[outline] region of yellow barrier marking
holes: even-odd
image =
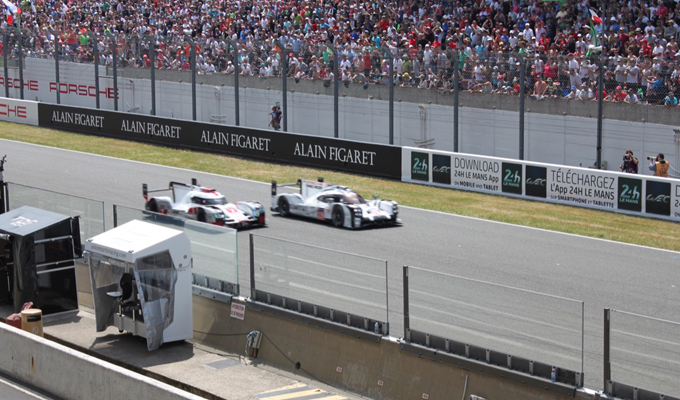
[[[264,392],[257,395],[258,398],[263,398],[259,396],[262,396],[271,393],[289,390],[298,388],[307,387],[307,385],[302,383],[299,383],[291,385],[280,388],[275,389]]]
[[[309,396],[318,395],[322,395],[319,398],[323,397],[325,400],[324,392],[318,389],[313,389],[311,390],[301,391],[268,397],[264,397],[261,399],[274,400],[278,400],[295,399]]]

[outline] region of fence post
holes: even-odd
[[[454,93],[453,116],[453,124],[454,132],[453,151],[458,153],[459,149],[459,73],[460,55],[458,51],[452,51],[453,56],[452,57],[454,63],[453,74],[453,80],[454,78],[453,87]]]
[[[249,235],[249,239],[250,261],[250,286],[251,294],[250,296],[252,301],[257,301],[255,281],[255,277],[254,272],[255,274],[254,251],[254,237],[252,233]]]
[[[190,55],[191,77],[192,106],[192,120],[196,121],[197,117],[196,94],[196,46],[193,40],[189,36],[185,35],[185,40],[190,44],[191,48]]]
[[[111,41],[112,53],[113,63],[112,68],[113,66],[113,75],[114,97],[114,111],[118,111],[118,94],[117,59],[117,48],[116,37],[111,33],[107,31],[107,35]]]
[[[329,42],[327,45],[331,50],[333,54],[334,62],[333,70],[334,78],[333,84],[334,86],[334,138],[339,138],[339,92],[339,84],[338,73],[339,55],[336,47]]]
[[[7,55],[9,51],[8,38],[8,34],[6,30],[2,30],[3,38],[3,50],[4,48],[3,54],[4,76],[5,97],[9,99],[9,90],[8,63],[8,59]]]
[[[230,44],[234,51],[233,55],[234,61],[234,81],[235,103],[234,107],[235,115],[235,125],[238,126],[241,124],[239,119],[240,115],[239,108],[239,74],[240,72],[239,51],[237,43],[233,40],[229,38],[226,38],[226,41]]]
[[[4,165],[6,161],[6,154],[0,160],[0,214],[5,213],[8,207],[6,207],[6,185],[4,179]],[[6,47],[5,50],[6,52]]]
[[[24,101],[24,91],[23,68],[23,59],[22,38],[22,34],[20,29],[17,29],[17,39],[18,53],[17,51],[18,57],[19,76],[20,92],[20,99]]]
[[[383,44],[382,48],[383,56],[388,56],[389,66],[389,131],[389,144],[392,145],[394,144],[394,56],[391,51],[387,45]]]
[[[96,108],[99,109],[100,107],[99,79],[99,62],[98,45],[99,39],[97,35],[88,29],[87,33],[93,38],[94,44],[93,48],[94,64],[94,73],[96,97]],[[58,40],[55,36],[55,42]]]
[[[608,383],[611,379],[610,351],[610,324],[611,310],[605,307],[604,312],[604,336],[603,359],[603,364],[604,380],[603,385],[605,393],[607,393]]]
[[[156,89],[155,82],[156,84],[155,75],[155,60],[156,56],[155,49],[155,35],[148,35],[149,45],[150,70],[151,88],[151,115],[156,115]]]
[[[60,104],[60,84],[59,61],[60,48],[59,43],[57,39],[57,34],[52,28],[48,28],[48,30],[54,37],[55,48],[53,56],[55,61],[55,67],[56,99],[56,104]]]
[[[598,106],[597,129],[596,159],[595,166],[598,169],[602,169],[602,152],[603,130],[603,92],[604,70],[604,65],[597,55],[594,54],[592,58],[598,67]]]
[[[281,57],[281,61],[282,89],[282,112],[283,124],[282,131],[287,133],[287,83],[288,61],[288,54],[286,49],[278,38],[274,42],[276,46],[278,46],[280,50]]]
[[[409,305],[409,293],[408,266],[403,266],[403,299],[404,309],[403,313],[404,317],[404,338],[406,341],[410,341],[410,328]]]
[[[524,129],[525,121],[524,121],[526,89],[526,59],[522,54],[518,53],[519,61],[519,66],[520,70],[519,72],[520,78],[519,103],[519,160],[524,160],[524,143],[525,139],[524,136],[525,132]]]

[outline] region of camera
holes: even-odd
[[[647,156],[647,160],[655,160],[656,158],[657,157],[651,156]]]

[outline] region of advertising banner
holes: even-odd
[[[516,197],[615,212],[680,221],[680,180],[575,167],[571,168],[563,166],[431,150],[406,147],[402,149],[402,181]]]
[[[4,98],[0,98],[0,120],[10,122],[32,125],[37,126],[38,124],[38,102],[21,100],[16,100],[2,97]]]
[[[264,160],[338,170],[394,179],[401,179],[401,147],[321,137],[173,119],[138,114],[72,107],[40,103],[38,111],[40,126],[154,144]],[[429,172],[429,159],[420,167]],[[429,174],[424,180],[429,180]]]

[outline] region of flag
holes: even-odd
[[[2,0],[3,2],[6,6],[9,11],[13,14],[21,13],[21,11],[16,5],[12,3],[8,0]]]
[[[594,10],[590,9],[589,10],[592,23],[598,24],[602,24],[603,21],[602,20],[597,14]]]
[[[565,0],[542,0],[545,2],[556,2],[561,6],[562,6]]]

